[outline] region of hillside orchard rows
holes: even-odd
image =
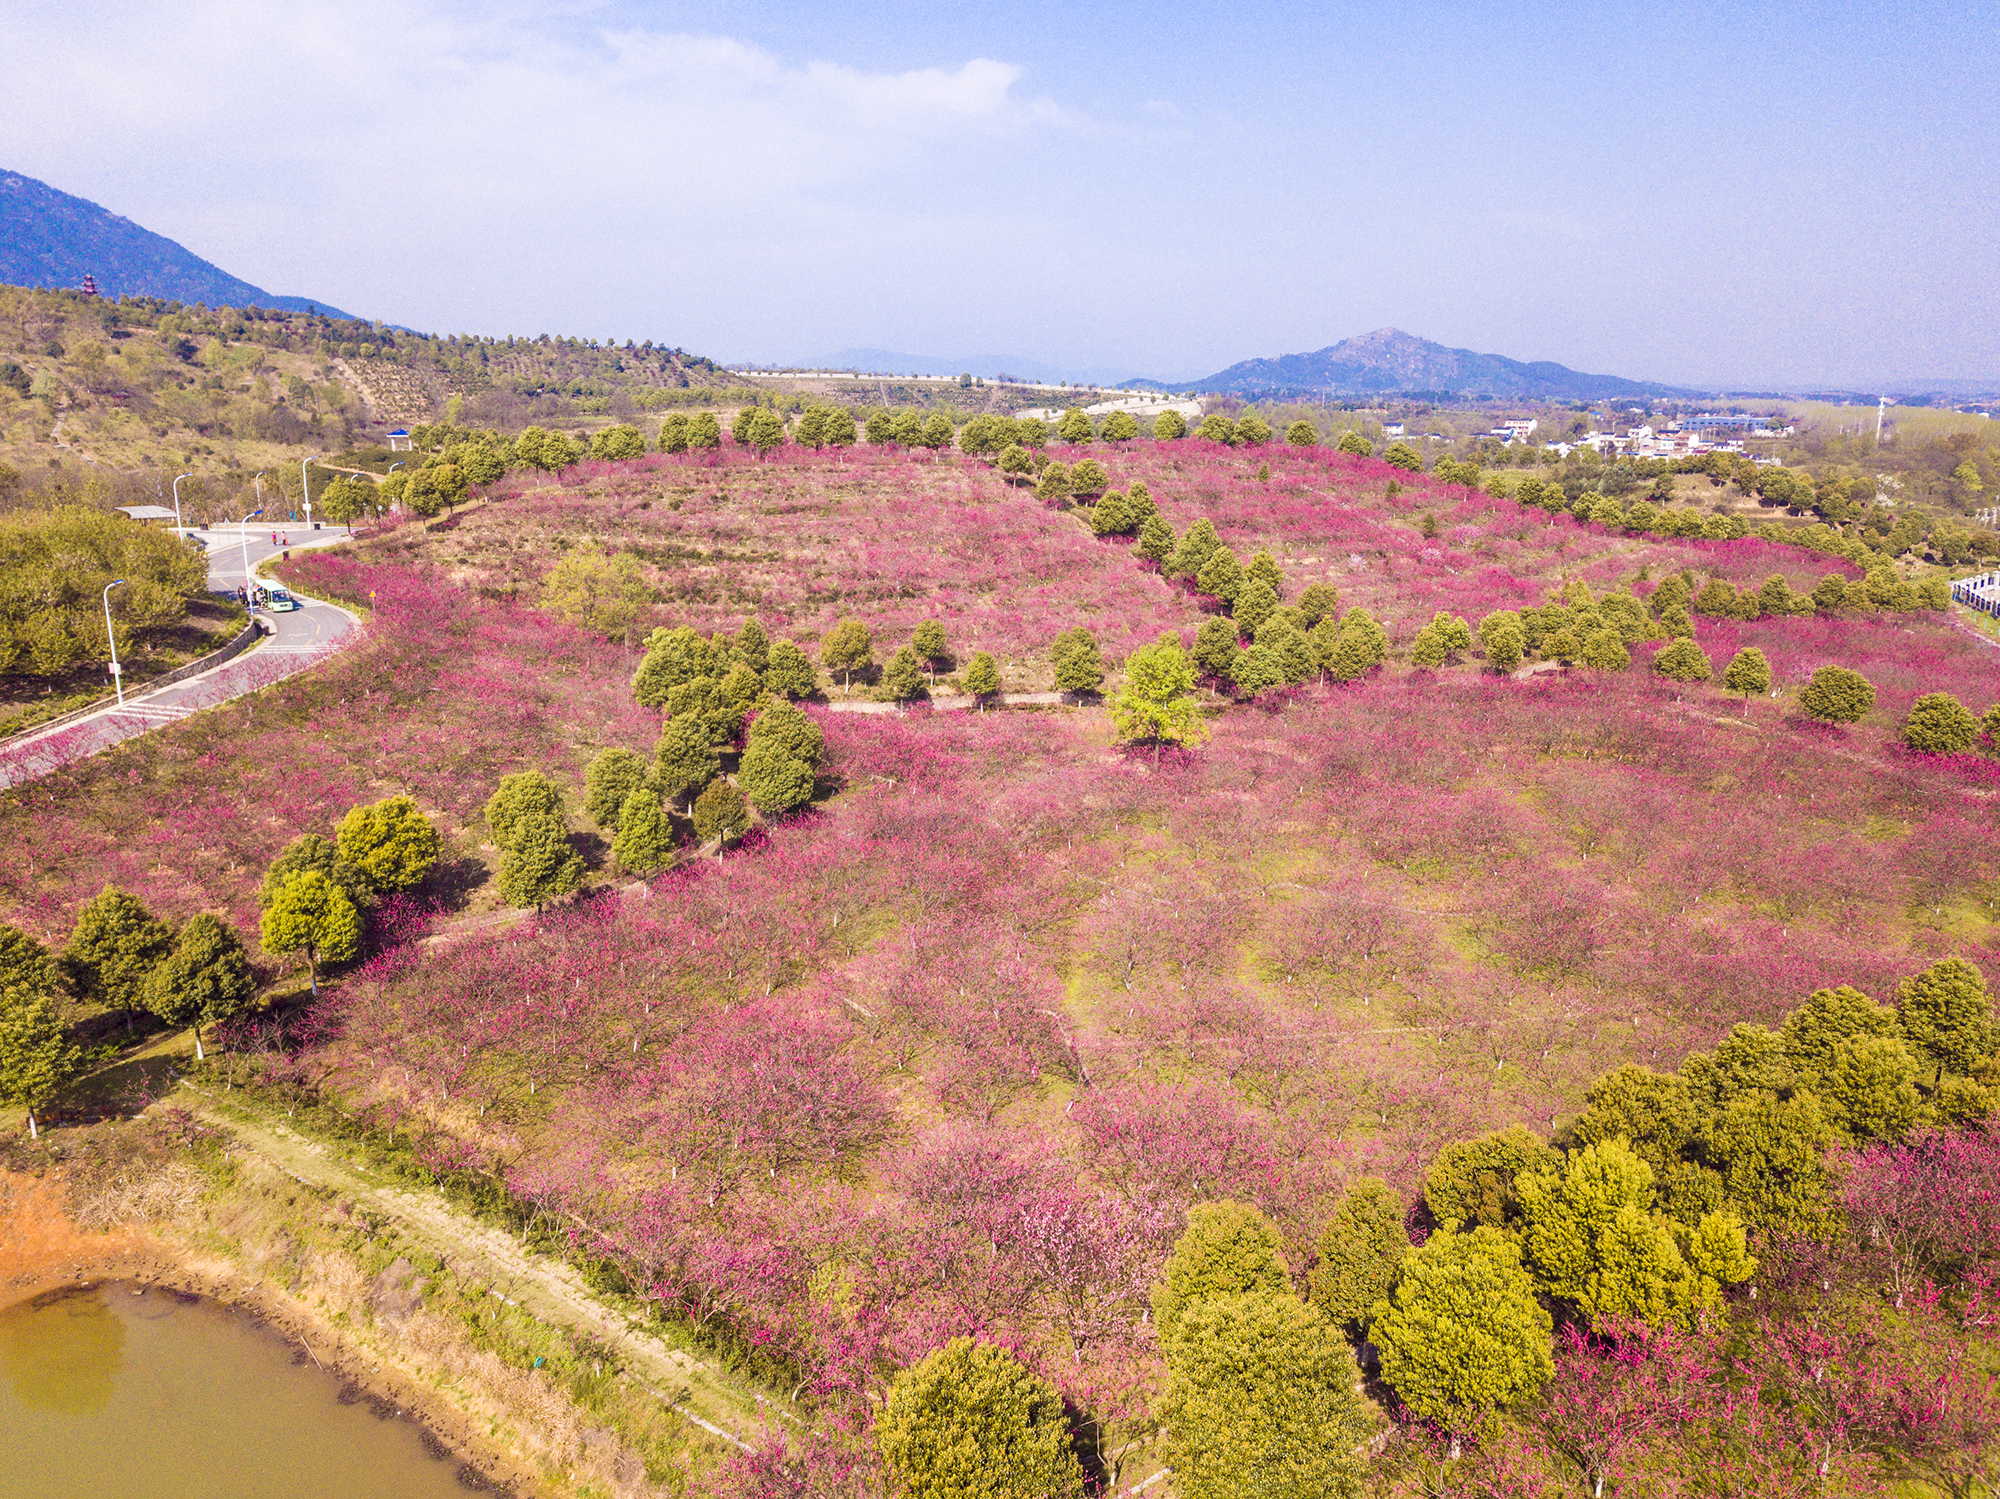
[[[1186,440],[1092,450],[1106,472],[1093,507],[986,460],[883,443],[828,453],[732,446],[504,479],[441,528],[393,520],[286,569],[299,588],[373,610],[359,643],[312,672],[7,793],[0,818],[12,1056],[66,1068],[54,1002],[194,1024],[237,1077],[331,1096],[445,1177],[489,1172],[624,1286],[811,1405],[816,1422],[700,1479],[743,1494],[845,1493],[870,1473],[915,1494],[1082,1492],[1128,1443],[1173,1465],[1179,1495],[1358,1493],[1365,1463],[1408,1491],[1820,1493],[1914,1475],[1966,1494],[1997,1430],[1986,1343],[2000,1226],[1992,1015],[1982,973],[1994,971],[1990,647],[1935,605],[1934,588],[1824,527],[1812,546],[1631,531],[1316,446]],[[1050,688],[1068,675],[1071,708],[842,713],[845,701]],[[333,980],[275,1011],[247,1008],[247,987],[287,968]],[[499,899],[539,915],[423,946],[414,939]],[[953,1470],[938,1432],[984,1430],[983,1480]],[[1164,680],[1171,735],[1118,709]],[[174,955],[174,978],[130,983],[137,949]],[[1355,1454],[1385,1417],[1399,1433],[1376,1458]],[[1509,676],[1512,656],[1574,667]]]

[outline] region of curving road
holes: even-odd
[[[0,745],[0,788],[10,787],[206,708],[267,686],[316,662],[344,644],[360,626],[357,618],[340,606],[299,596],[304,608],[283,614],[261,613],[257,616],[276,631],[241,655],[196,677],[148,691],[142,688],[129,692],[122,708],[114,703],[83,718],[26,734]],[[212,591],[231,593],[245,581],[245,534],[232,527],[191,531],[207,545],[210,555],[209,585]],[[285,550],[271,543],[269,530],[252,530],[247,536],[247,563],[253,576],[258,563]],[[329,528],[321,531],[295,530],[288,533],[293,550],[327,545],[347,539],[346,533]]]

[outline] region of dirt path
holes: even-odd
[[[396,1185],[344,1155],[338,1147],[300,1135],[273,1114],[183,1082],[178,1100],[230,1132],[239,1150],[258,1156],[309,1188],[331,1192],[394,1219],[402,1230],[440,1256],[460,1278],[485,1285],[488,1291],[545,1323],[585,1335],[618,1352],[628,1374],[692,1424],[716,1438],[739,1447],[762,1426],[768,1412],[797,1422],[797,1413],[741,1385],[712,1363],[667,1345],[649,1325],[598,1298],[569,1264],[529,1251],[511,1235],[482,1223],[438,1196]]]

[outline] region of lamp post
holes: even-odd
[[[312,523],[313,511],[312,486],[306,482],[306,466],[320,455],[316,453],[308,453],[299,463],[299,493],[305,496],[306,523],[309,527]]]
[[[384,478],[385,485],[391,475],[392,476],[396,469],[403,465],[400,461],[391,465]]]
[[[117,579],[106,585],[103,591],[103,604],[107,628],[107,638],[111,659],[109,668],[116,688],[118,705],[122,708],[124,703],[122,688],[122,669],[116,655],[115,637],[108,599],[111,589],[124,584],[127,580]]]
[[[181,521],[181,509],[179,495],[179,484],[184,480],[194,476],[190,473],[186,473],[177,477],[173,482],[173,499],[175,511],[177,539],[184,539],[184,533]]]
[[[247,528],[248,520],[260,516],[264,513],[261,507],[244,517],[240,525],[240,533],[244,579],[243,587],[246,610],[250,601],[250,576],[247,552],[248,533]]]

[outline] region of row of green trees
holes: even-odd
[[[197,1059],[204,1057],[203,1029],[232,1020],[252,1006],[258,987],[242,938],[228,923],[212,913],[199,913],[177,928],[153,915],[136,896],[109,884],[82,906],[69,939],[57,955],[17,928],[0,925],[0,1103],[28,1109],[31,1133],[36,1129],[35,1112],[72,1079],[86,1058],[63,1016],[67,1001],[91,1005],[126,1017],[146,1011],[168,1026],[193,1028]],[[332,840],[310,833],[288,844],[267,870],[260,889],[260,937],[263,950],[278,956],[304,954],[315,993],[322,968],[351,960],[360,948],[365,912],[387,895],[409,891],[421,883],[440,855],[440,837],[409,797],[394,797],[344,814]]]

